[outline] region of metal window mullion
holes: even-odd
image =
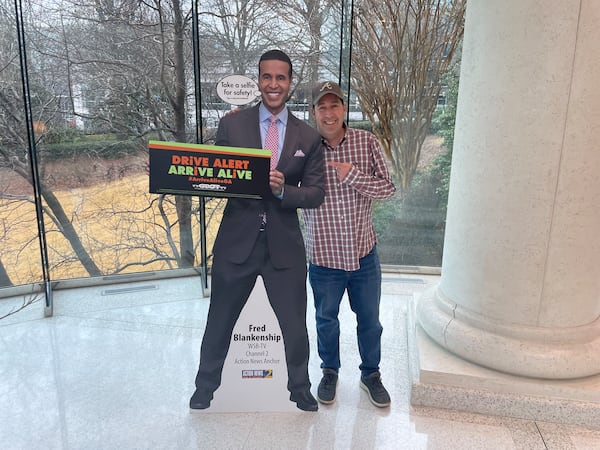
[[[46,235],[44,222],[40,178],[35,140],[29,83],[23,14],[22,9],[22,0],[14,0],[20,64],[21,78],[22,83],[25,119],[27,133],[28,147],[28,153],[31,172],[37,223],[44,288],[45,300],[45,308],[44,312],[45,316],[51,316],[53,312],[52,292],[47,247]]]

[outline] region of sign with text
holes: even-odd
[[[289,393],[287,389],[288,376],[283,338],[276,316],[269,302],[262,278],[259,276],[246,304],[243,309],[233,330],[229,348],[223,368],[221,386],[215,391],[213,401],[208,409],[199,411],[208,413],[215,412],[299,412],[294,403],[289,400]]]
[[[150,193],[164,194],[162,193],[218,197],[228,197],[261,198],[269,193],[270,150],[171,142],[149,141],[150,181]]]
[[[238,106],[245,105],[254,101],[261,94],[255,81],[245,76],[239,75],[230,75],[220,80],[217,84],[217,93],[220,98],[227,103]]]

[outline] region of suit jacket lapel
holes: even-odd
[[[248,132],[250,133],[248,137],[249,143],[250,143],[249,148],[262,148],[262,143],[260,131],[259,112],[259,104],[252,108],[252,113],[251,120],[252,126],[248,127],[250,131]]]
[[[297,119],[293,116],[292,112],[288,110],[288,119],[282,152],[280,158],[280,163],[283,167],[293,155],[297,147],[298,133],[298,126]]]

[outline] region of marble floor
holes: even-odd
[[[407,366],[406,312],[409,299],[438,280],[435,276],[384,274],[382,320],[384,326],[382,376],[393,402],[389,409],[380,409],[373,406],[358,385],[358,357],[354,332],[355,321],[346,301],[342,308],[342,362],[336,402],[330,406],[321,405],[317,413],[293,412],[191,413],[187,405],[193,386],[208,303],[198,277],[142,281],[136,283],[57,290],[54,295],[54,317],[43,319],[43,305],[38,302],[0,321],[0,449],[400,449],[600,449],[600,432],[579,427],[410,406]],[[308,325],[311,341],[310,373],[315,394],[320,375],[315,336],[313,311],[309,306]],[[0,299],[0,316],[20,305],[21,299]]]

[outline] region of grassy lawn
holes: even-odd
[[[74,226],[85,247],[104,274],[136,272],[165,269],[176,267],[176,262],[155,261],[140,265],[161,255],[173,255],[165,231],[170,226],[175,244],[179,245],[174,206],[165,204],[165,211],[168,223],[163,220],[157,207],[158,195],[148,193],[148,177],[144,174],[131,176],[117,180],[86,187],[64,190],[54,192]],[[13,283],[23,284],[41,280],[40,255],[34,204],[24,201],[0,200],[0,222],[5,226],[0,255]],[[55,280],[90,276],[76,257],[64,236],[46,213],[45,226],[49,251],[48,256],[51,268],[51,278]],[[208,238],[210,248],[219,222],[213,219],[209,224]],[[213,215],[219,211],[210,208],[215,202],[207,203],[207,215]],[[196,240],[200,234],[196,220],[193,235]],[[121,268],[128,264],[135,264],[121,272]]]

